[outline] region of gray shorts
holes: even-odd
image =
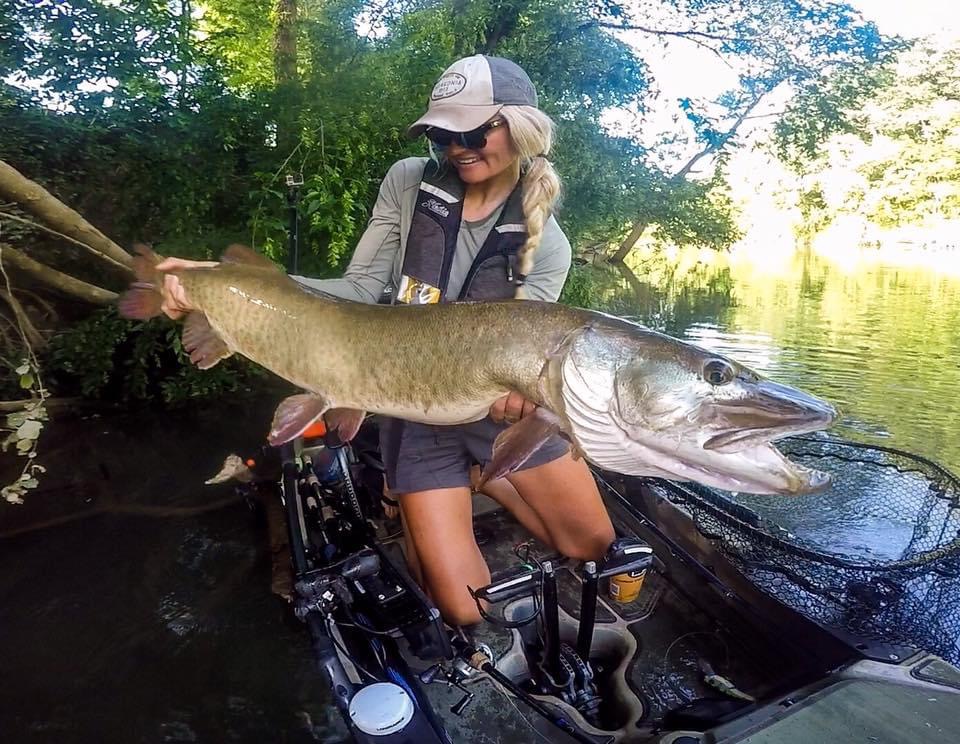
[[[498,424],[488,417],[477,422],[452,426],[434,426],[384,417],[380,424],[380,444],[388,486],[396,493],[407,493],[426,490],[471,486],[469,470],[473,464],[487,465],[491,457],[493,443],[499,433],[507,428],[509,424]],[[554,435],[518,469],[523,470],[539,466],[563,456],[569,449],[567,442],[558,435]]]

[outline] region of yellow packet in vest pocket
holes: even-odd
[[[423,281],[407,275],[402,275],[397,296],[397,301],[401,303],[418,305],[439,303],[441,298],[441,290]]]

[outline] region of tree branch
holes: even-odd
[[[87,283],[39,263],[8,244],[0,243],[0,257],[5,261],[34,277],[48,286],[72,297],[95,305],[108,305],[115,301],[119,295],[111,291]]]
[[[692,169],[697,162],[710,153],[721,150],[726,144],[736,133],[739,128],[748,117],[752,111],[759,103],[768,91],[764,91],[757,94],[744,110],[740,114],[731,126],[715,144],[709,144],[686,163],[680,171],[671,178],[677,180],[684,178]]]
[[[756,94],[750,102],[724,134],[715,142],[709,144],[696,154],[676,173],[668,179],[673,182],[678,182],[684,179],[701,159],[709,154],[721,151],[733,137],[741,125],[749,118],[751,113],[769,91],[766,90]],[[622,263],[627,255],[637,242],[649,223],[647,220],[639,220],[612,256],[608,259],[610,263]]]
[[[110,258],[128,268],[132,265],[132,257],[122,248],[99,231],[74,210],[64,204],[40,185],[28,179],[4,161],[0,160],[0,195],[13,200],[25,210],[63,234]],[[126,270],[132,274],[132,268]]]
[[[46,340],[35,327],[30,319],[27,315],[18,299],[10,292],[4,289],[0,289],[0,299],[4,300],[10,307],[17,321],[18,328],[25,338],[28,343],[35,349],[42,349],[46,344]]]
[[[14,220],[30,226],[47,232],[79,246],[88,251],[97,258],[105,261],[115,266],[124,271],[129,270],[127,266],[106,255],[86,244],[78,240],[39,223],[29,220],[7,212],[0,212],[0,218],[5,218]]]
[[[708,40],[728,42],[734,42],[740,40],[736,37],[723,36],[694,30],[688,30],[674,31],[662,29],[658,29],[631,24],[618,24],[598,21],[595,25],[605,28],[616,30],[634,30],[653,35],[662,36],[671,36],[693,40],[695,37]]]

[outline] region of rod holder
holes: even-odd
[[[555,680],[559,680],[562,675],[560,660],[560,648],[557,581],[556,574],[551,561],[545,561],[542,567],[542,584],[544,631],[545,636],[544,661],[549,675]]]
[[[592,640],[595,623],[599,575],[596,562],[588,560],[583,567],[580,619],[577,641],[577,653],[585,663],[589,663]]]

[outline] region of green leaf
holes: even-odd
[[[35,420],[27,420],[17,429],[16,434],[21,441],[27,441],[36,440],[43,427],[42,422]]]

